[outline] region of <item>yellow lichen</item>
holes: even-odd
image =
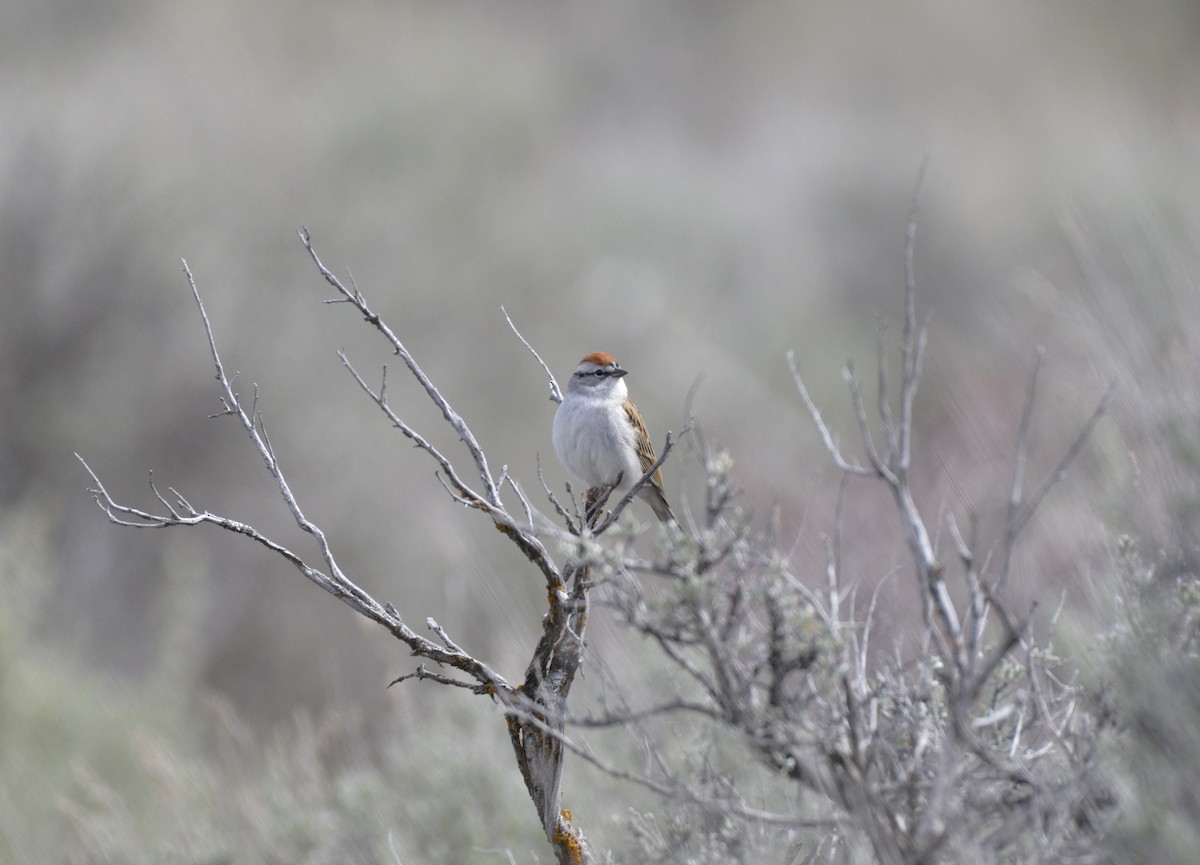
[[[560,828],[555,832],[553,839],[554,843],[566,851],[568,856],[568,861],[574,865],[582,865],[583,859],[583,849],[578,830],[572,828],[572,812],[564,807],[560,812],[561,820],[559,824]]]

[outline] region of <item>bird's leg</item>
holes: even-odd
[[[594,487],[588,489],[585,499],[585,514],[587,525],[592,526],[603,510],[610,495],[622,481],[624,473],[622,471],[612,483]]]
[[[611,486],[607,486],[589,488],[585,500],[585,517],[587,525],[592,526],[602,511],[603,504],[611,490]]]

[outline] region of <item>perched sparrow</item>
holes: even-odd
[[[639,480],[656,460],[654,449],[639,411],[629,397],[623,377],[628,373],[611,354],[595,352],[584,357],[570,378],[565,396],[556,413],[553,425],[553,445],[560,461],[568,471],[592,488],[612,488],[610,500],[615,502]],[[647,502],[661,521],[674,521],[675,517],[665,497],[661,470],[656,470],[639,492],[639,496]]]

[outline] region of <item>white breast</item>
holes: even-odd
[[[623,473],[621,487],[626,488],[641,477],[642,472],[636,452],[635,433],[626,416],[622,402],[579,394],[568,394],[556,412],[552,434],[554,447],[559,460],[570,473],[590,487],[609,486]]]

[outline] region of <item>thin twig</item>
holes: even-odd
[[[436,633],[446,647],[452,651],[461,654],[466,655],[467,653],[453,641],[435,619],[429,616],[426,620],[427,627],[435,633]]]
[[[1026,391],[1026,396],[1018,429],[1016,451],[1014,460],[1012,481],[1006,511],[998,575],[995,584],[997,591],[1001,590],[1007,578],[1013,545],[1020,530],[1017,524],[1017,516],[1021,505],[1025,468],[1027,459],[1029,430],[1036,398],[1038,377],[1045,360],[1045,348],[1038,346]]]
[[[555,378],[547,365],[538,353],[519,331],[502,304],[500,308],[510,327],[518,338],[533,355],[545,372],[549,380],[550,390],[550,400],[557,404],[562,404],[563,397]]]
[[[655,461],[637,481],[633,484],[601,522],[591,530],[591,535],[599,535],[609,528],[620,516],[625,509],[665,462],[674,448],[676,440],[668,430],[661,455]],[[680,434],[686,436],[690,430],[690,426],[686,424]],[[596,504],[597,513],[603,505],[603,499]],[[603,493],[606,499],[611,489]]]
[[[869,459],[875,468],[877,474],[890,484],[895,484],[895,475],[888,465],[882,460],[875,446],[870,430],[870,426],[861,392],[854,372],[853,363],[848,361],[844,369],[843,376],[851,392],[852,402],[860,433],[860,437]]]
[[[787,358],[792,376],[802,400],[820,434],[827,451],[839,470],[859,476],[866,477],[876,476],[876,471],[871,468],[848,462],[842,455],[830,429],[825,422],[807,390],[796,363],[794,351],[788,351]]]
[[[1047,474],[1017,516],[1017,532],[1021,530],[1038,509],[1042,501],[1051,488],[1064,477],[1069,466],[1076,458],[1089,437],[1094,427],[1105,413],[1113,390],[1111,385],[1102,397],[1094,411],[1053,470]]]
[[[304,515],[283,473],[271,448],[251,416],[247,414],[233,390],[231,381],[227,378],[217,348],[215,337],[201,297],[192,274],[185,259],[183,263],[183,270],[201,316],[216,374],[224,399],[232,414],[238,418],[257,449],[298,526],[315,539],[332,578],[343,593],[353,596],[366,608],[371,610],[382,621],[386,621],[386,614],[372,598],[343,574],[334,557],[324,532]]]
[[[903,359],[898,450],[898,470],[902,473],[907,471],[911,453],[912,407],[920,375],[920,357],[924,342],[924,332],[918,335],[916,331],[916,301],[915,250],[920,194],[929,160],[927,156],[919,167],[911,201],[906,226],[904,281],[905,299],[905,315],[902,346]]]
[[[441,412],[444,418],[462,440],[473,460],[484,487],[484,499],[494,507],[500,506],[499,491],[488,468],[486,456],[463,418],[457,413],[387,324],[369,308],[363,295],[357,288],[349,289],[324,265],[313,246],[309,232],[302,228],[299,232],[302,243],[323,277],[331,285],[363,315],[366,320],[380,332],[391,345],[395,354],[399,356]]]
[[[890,405],[888,393],[887,365],[886,356],[886,323],[881,315],[877,325],[877,340],[878,392],[877,396],[878,408],[883,427],[886,447],[883,457],[884,464],[890,464],[898,448],[898,440]]]
[[[345,368],[359,386],[385,414],[394,426],[406,437],[413,441],[416,446],[430,455],[439,465],[453,487],[467,503],[481,509],[488,509],[482,495],[471,488],[459,477],[451,461],[445,456],[431,443],[411,427],[393,411],[385,396],[382,385],[379,391],[374,391],[353,365],[344,351],[339,350],[338,355]],[[386,367],[384,367],[383,382],[386,382]]]
[[[417,669],[411,673],[402,675],[388,683],[388,688],[412,679],[432,681],[439,684],[456,687],[468,690],[476,694],[486,694],[491,693],[489,686],[485,684],[476,683],[465,681],[449,676],[428,670],[424,665],[419,665]]]
[[[575,536],[580,535],[580,529],[577,523],[558,500],[545,479],[539,455],[537,461],[537,469],[539,481],[545,494],[559,516],[564,520],[568,534]],[[566,488],[574,504],[574,497],[570,490],[569,483]],[[578,515],[578,508],[576,503],[576,515]]]

